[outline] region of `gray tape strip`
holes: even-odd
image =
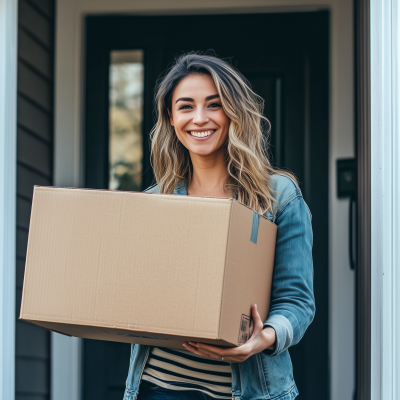
[[[257,244],[258,235],[260,219],[260,214],[256,213],[258,212],[253,211],[253,214],[251,232],[250,241],[254,243],[255,244]]]

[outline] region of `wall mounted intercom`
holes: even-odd
[[[349,198],[349,254],[350,268],[353,270],[356,264],[356,220],[357,198],[357,163],[355,158],[349,159],[337,159],[337,195],[339,199]]]

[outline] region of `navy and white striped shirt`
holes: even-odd
[[[197,355],[188,351],[153,347],[150,354],[143,373],[142,379],[149,381],[161,387],[173,390],[195,390],[200,391],[214,398],[223,399],[231,399],[231,369],[230,364],[222,361],[215,361]]]

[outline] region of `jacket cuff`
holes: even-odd
[[[262,353],[268,356],[276,356],[289,348],[293,340],[293,329],[291,324],[289,320],[285,317],[281,315],[271,315],[264,324],[264,328],[271,327],[276,331],[276,335],[275,350],[264,350]]]

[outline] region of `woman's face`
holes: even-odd
[[[216,152],[223,146],[227,139],[230,120],[223,110],[217,89],[212,79],[209,75],[201,74],[196,74],[188,76],[181,80],[174,90],[172,98],[172,109],[170,113],[170,120],[181,143],[188,149],[191,154],[195,154],[199,156],[209,156]]]

